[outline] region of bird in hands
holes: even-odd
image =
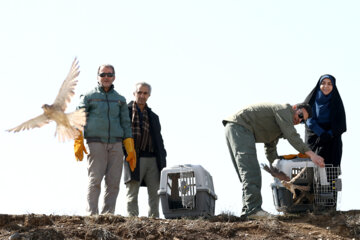
[[[74,89],[78,82],[77,78],[80,72],[78,62],[76,58],[75,58],[72,64],[69,72],[62,84],[62,85],[55,99],[54,103],[50,105],[46,104],[42,106],[43,112],[44,113],[23,123],[16,127],[6,130],[12,132],[17,132],[21,131],[35,128],[39,128],[52,121],[56,121],[56,129],[55,136],[57,135],[58,139],[63,142],[67,140],[74,139],[79,136],[80,132],[83,128],[86,122],[86,114],[84,109],[80,109],[74,112],[70,113],[65,113],[67,105],[71,101],[71,97],[75,94]]]

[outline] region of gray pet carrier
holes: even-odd
[[[341,191],[340,168],[330,165],[326,165],[325,168],[321,168],[315,165],[310,159],[304,158],[297,158],[290,160],[285,160],[283,159],[275,161],[272,166],[280,170],[290,177],[290,179],[294,177],[305,167],[307,168],[298,179],[293,183],[302,186],[309,186],[309,191],[305,191],[295,190],[296,197],[294,198],[292,193],[284,187],[280,180],[274,177],[274,181],[271,185],[273,196],[274,204],[277,210],[281,212],[293,212],[316,211],[316,210],[320,211],[324,209],[336,209],[338,191]]]
[[[158,193],[160,197],[163,213],[166,218],[197,217],[200,216],[208,217],[206,216],[213,216],[215,211],[215,201],[217,197],[214,191],[213,181],[211,176],[202,166],[186,164],[187,165],[179,165],[168,168],[164,168],[161,173],[160,186]]]

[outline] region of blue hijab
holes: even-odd
[[[318,89],[316,95],[315,101],[314,108],[316,115],[315,115],[319,123],[326,123],[330,122],[330,102],[333,92],[333,91],[327,95],[324,95],[320,89],[320,86]],[[319,86],[321,85],[322,81],[325,79],[330,79],[332,83],[333,86],[335,86],[335,79],[333,76],[329,75],[324,75],[320,78],[319,82]]]

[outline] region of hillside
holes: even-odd
[[[114,215],[101,215],[96,217],[43,215],[0,215],[0,239],[25,240],[35,239],[39,240],[81,239],[100,239],[104,240],[127,239],[216,239],[360,239],[360,210],[354,211],[336,212],[317,215],[310,213],[299,215],[287,215],[266,219],[245,221],[233,216],[221,215],[208,219],[179,219],[171,220],[165,219],[131,218]]]

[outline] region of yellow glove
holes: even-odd
[[[125,148],[128,156],[127,155],[126,161],[129,163],[131,171],[133,172],[135,170],[136,166],[136,153],[134,145],[134,141],[133,138],[126,138],[123,142]]]
[[[75,157],[77,161],[82,161],[83,159],[83,153],[85,152],[87,155],[88,153],[84,145],[84,140],[83,135],[81,131],[78,132],[80,133],[79,136],[75,139],[74,144],[74,149]]]

